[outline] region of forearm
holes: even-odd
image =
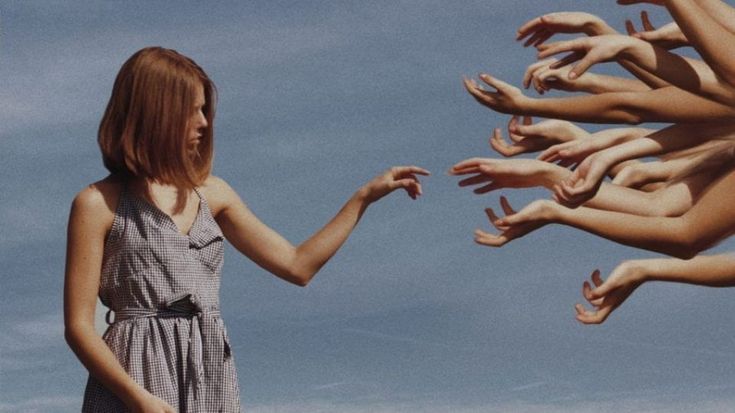
[[[735,34],[735,8],[720,0],[696,0],[695,3],[714,20],[731,33]]]
[[[361,189],[353,195],[335,216],[326,225],[297,247],[294,254],[291,273],[295,276],[298,285],[306,285],[320,269],[337,251],[345,242],[357,224],[369,204],[365,192]]]
[[[666,258],[634,261],[630,263],[640,269],[643,281],[661,281],[683,283],[714,287],[728,287],[735,286],[735,257],[731,253],[712,256],[697,256],[689,260]]]
[[[720,104],[674,87],[666,87],[645,92],[622,92],[554,98],[537,99],[527,98],[514,113],[521,115],[528,115],[590,123],[618,123],[637,124],[644,122],[682,122],[693,123],[731,120],[735,115],[735,108]]]
[[[70,347],[92,376],[96,378],[106,387],[116,395],[129,407],[134,406],[136,400],[142,397],[147,391],[132,379],[123,368],[108,346],[96,333],[92,325],[79,326],[71,325],[66,327],[65,336]]]
[[[633,62],[623,59],[618,59],[618,63],[641,82],[645,86],[649,89],[656,89],[668,86],[670,86],[670,84],[652,73],[640,67]]]
[[[704,59],[720,77],[730,85],[735,85],[735,59],[731,58],[735,55],[735,35],[732,30],[732,17],[727,17],[732,11],[726,14],[721,9],[730,7],[723,4],[713,7],[714,1],[668,0],[665,5],[683,32]],[[720,24],[718,20],[727,21],[726,25]],[[721,16],[716,19],[711,13]],[[701,5],[707,6],[706,11]]]
[[[618,92],[643,92],[651,90],[651,87],[645,83],[639,80],[626,78],[615,76],[604,75],[587,72],[580,77],[577,82],[583,81],[584,78],[588,75],[590,76],[589,80],[583,83],[583,86],[580,91],[596,94]]]
[[[618,212],[599,210],[587,207],[582,207],[571,209],[559,206],[553,222],[571,226],[621,244],[663,253],[682,258],[690,258],[698,252],[687,237],[688,232],[684,222],[680,217],[655,217],[641,216]]]
[[[650,72],[666,82],[691,92],[725,104],[733,104],[735,100],[735,88],[721,79],[715,68],[712,61],[707,61],[709,65],[699,60],[683,57],[660,48],[650,43],[641,40],[631,41],[631,45],[621,52],[620,58],[634,63],[642,69]]]

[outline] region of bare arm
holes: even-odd
[[[735,114],[735,108],[720,104],[674,87],[666,87],[645,92],[624,92],[554,98],[535,99],[527,97],[517,88],[491,76],[483,74],[480,78],[497,91],[486,90],[471,79],[464,79],[464,85],[468,92],[481,104],[497,112],[518,115],[536,116],[591,123],[617,123],[638,124],[644,122],[685,122],[692,123],[731,120]]]
[[[605,321],[613,311],[619,307],[639,286],[650,281],[661,281],[683,283],[713,287],[730,287],[735,286],[735,257],[731,253],[713,256],[699,256],[686,260],[667,258],[636,260],[627,261],[622,263],[612,271],[609,277],[603,281],[598,271],[593,272],[591,279],[594,289],[589,282],[585,281],[583,285],[583,295],[594,310],[590,311],[580,304],[575,305],[577,313],[577,320],[585,324],[599,324]]]
[[[735,86],[735,28],[733,9],[720,1],[704,0],[667,0],[665,4],[684,34],[714,71],[731,86]]]
[[[174,412],[173,408],[151,394],[133,380],[122,367],[108,346],[97,334],[94,328],[94,315],[99,285],[103,251],[106,234],[112,224],[113,214],[103,196],[97,189],[89,188],[81,192],[73,201],[68,228],[67,253],[64,292],[64,306],[65,336],[69,345],[89,372],[120,398],[133,411],[141,411],[145,408],[158,409],[144,411]]]
[[[237,249],[263,268],[286,281],[302,286],[306,286],[319,270],[337,251],[347,239],[369,205],[396,189],[404,188],[413,199],[421,195],[421,188],[416,175],[427,175],[428,171],[415,167],[396,167],[375,178],[357,191],[328,223],[308,239],[296,247],[275,231],[260,221],[245,205],[227,183],[218,178],[210,178],[204,188],[208,197],[213,200],[215,207],[215,217],[225,236]]]
[[[730,105],[735,102],[735,88],[720,77],[718,73],[709,65],[699,60],[683,57],[670,52],[645,41],[630,36],[614,35],[604,35],[592,37],[582,37],[571,40],[539,45],[539,58],[546,58],[562,52],[573,52],[572,58],[564,58],[558,64],[567,64],[575,60],[579,59],[569,74],[570,80],[580,76],[588,69],[595,64],[613,59],[622,59],[634,62],[639,67],[654,74],[663,80],[683,89],[719,102]]]

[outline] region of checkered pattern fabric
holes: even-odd
[[[156,396],[167,402],[179,412],[240,412],[238,381],[225,327],[219,315],[220,274],[223,258],[223,236],[212,215],[205,199],[197,192],[200,199],[199,210],[188,235],[181,234],[172,219],[159,209],[123,188],[110,234],[105,244],[99,294],[102,302],[114,312],[114,317],[103,338],[123,367],[134,380]],[[126,406],[94,377],[90,375],[85,392],[82,412],[128,412]]]

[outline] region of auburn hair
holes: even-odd
[[[191,59],[174,50],[157,47],[149,47],[140,50],[131,56],[122,66],[116,78],[110,99],[99,126],[98,139],[105,167],[114,175],[127,179],[135,178],[149,179],[183,188],[191,188],[201,185],[211,171],[213,152],[213,124],[215,110],[216,88],[204,71]],[[195,110],[196,89],[201,85],[204,90],[205,104],[202,110],[208,124],[202,131],[197,151],[193,153],[187,143],[187,125]]]

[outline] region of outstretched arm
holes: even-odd
[[[638,287],[647,282],[656,281],[676,282],[713,287],[730,287],[735,286],[735,257],[731,253],[713,256],[698,256],[688,260],[675,259],[669,258],[634,260],[624,262],[614,269],[606,280],[602,279],[598,270],[594,271],[591,277],[592,284],[585,280],[582,291],[583,295],[592,307],[591,311],[586,309],[582,304],[576,304],[577,320],[584,324],[599,324],[605,321],[613,311],[619,307]]]
[[[264,224],[249,210],[227,183],[218,178],[209,178],[204,188],[208,199],[212,199],[215,217],[225,236],[236,248],[264,269],[285,280],[300,286],[306,286],[323,265],[333,256],[346,240],[369,205],[397,189],[404,188],[413,199],[421,195],[422,191],[417,175],[428,175],[428,171],[417,166],[392,168],[369,182],[358,190],[347,202],[331,221],[300,245],[294,246],[275,231]]]
[[[735,108],[720,104],[695,95],[675,87],[666,87],[645,92],[624,92],[554,98],[535,99],[527,97],[517,88],[487,74],[481,74],[480,79],[496,91],[486,90],[473,80],[464,78],[464,87],[479,103],[497,112],[515,115],[525,115],[592,123],[615,123],[638,124],[644,122],[686,122],[690,123],[724,121],[732,119],[735,114]]]
[[[589,68],[595,64],[613,59],[622,59],[630,61],[677,87],[722,103],[732,105],[735,101],[735,87],[724,81],[714,69],[702,61],[680,56],[645,41],[628,36],[616,35],[602,35],[593,37],[582,37],[571,40],[539,45],[539,58],[546,58],[562,52],[572,52],[573,54],[559,61],[559,65],[570,63],[578,59],[574,67],[569,73],[569,78],[573,79],[582,75]]]
[[[729,138],[735,131],[735,126],[731,124],[709,124],[704,126],[693,124],[677,124],[656,132],[646,137],[635,139],[616,146],[594,153],[583,160],[573,174],[557,189],[556,194],[560,202],[570,207],[576,207],[592,197],[609,170],[615,165],[627,160],[658,155],[685,148],[691,147],[707,140]]]
[[[472,158],[460,162],[453,166],[448,173],[458,176],[469,176],[458,183],[462,187],[476,186],[473,192],[480,194],[503,188],[517,188],[544,187],[551,190],[571,174],[569,170],[554,164],[530,159],[520,159],[502,160],[486,158]],[[617,185],[603,183],[597,195],[583,205],[592,208],[646,216],[678,216],[690,209],[699,193],[700,188],[712,176],[697,176],[650,193]]]

